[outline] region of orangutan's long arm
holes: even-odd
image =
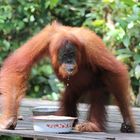
[[[17,116],[17,112],[19,105],[19,103],[21,99],[24,95],[27,87],[26,85],[29,73],[33,64],[39,59],[43,57],[47,52],[48,50],[48,46],[49,40],[51,36],[53,33],[54,28],[51,26],[47,26],[40,32],[28,41],[8,57],[4,62],[0,72],[0,92],[2,96],[3,101],[2,99],[3,113],[0,122],[2,128],[14,127],[15,124],[9,124],[8,119],[11,120],[11,118],[16,120]],[[14,123],[13,119],[11,122]]]

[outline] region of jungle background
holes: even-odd
[[[131,81],[131,87],[130,87],[132,98],[132,104],[136,106],[140,106],[140,1],[138,0],[0,0],[0,67],[4,59],[12,52],[20,46],[25,42],[31,37],[38,32],[46,25],[50,23],[54,20],[58,21],[65,25],[76,26],[83,26],[89,28],[97,33],[103,40],[109,49],[116,55],[117,59],[125,63],[128,67],[130,77]],[[29,89],[26,97],[41,98],[49,100],[59,100],[60,93],[63,88],[63,84],[59,82],[54,73],[51,66],[49,61],[46,57],[37,64],[32,70],[29,80]],[[7,138],[2,137],[2,140],[6,140]],[[14,139],[21,139],[19,138],[11,138]]]

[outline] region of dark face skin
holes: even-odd
[[[76,50],[77,52],[75,45],[71,44],[73,43],[67,42],[66,42],[64,46],[65,47],[62,47],[59,51],[59,63],[61,64],[65,64],[65,71],[69,74],[73,72],[75,68],[76,62]]]

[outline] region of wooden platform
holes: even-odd
[[[32,108],[36,106],[44,105],[51,106],[57,106],[58,104],[58,102],[43,101],[42,100],[24,99],[21,105],[20,111],[24,118],[24,120],[19,120],[17,126],[15,130],[0,130],[0,135],[15,136],[20,136],[26,138],[42,139],[49,140],[140,140],[140,108],[133,108],[134,118],[135,116],[137,127],[137,133],[133,134],[120,133],[119,131],[122,120],[120,113],[117,107],[115,106],[109,106],[107,107],[108,113],[108,121],[107,132],[90,132],[82,133],[74,132],[67,134],[62,134],[46,133],[42,133],[33,131],[32,122],[31,115],[32,117]],[[86,105],[80,104],[79,107],[79,113],[80,111],[79,117],[80,121],[84,121],[85,117],[86,117],[87,111],[88,106]]]

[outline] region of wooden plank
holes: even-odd
[[[12,136],[11,135],[11,134],[15,136],[17,136],[18,135],[23,137],[23,136],[31,138],[37,138],[44,139],[42,138],[46,139],[47,138],[48,140],[55,139],[62,139],[71,140],[78,139],[76,140],[80,139],[83,140],[88,139],[86,140],[94,139],[98,139],[102,140],[109,139],[113,139],[115,138],[117,140],[117,139],[124,140],[129,139],[127,140],[131,139],[138,140],[140,139],[140,134],[136,133],[137,134],[123,134],[118,132],[119,133],[114,132],[116,133],[113,133],[97,132],[99,133],[95,132],[85,133],[79,133],[63,134],[56,134],[46,133],[42,133],[36,132],[35,134],[32,130],[26,131],[28,130],[16,130],[15,134],[13,131],[14,130],[8,130],[10,131],[1,132],[1,134],[8,135]]]
[[[86,140],[84,139],[91,140],[115,140],[129,140],[133,139],[136,140],[140,140],[140,108],[133,108],[134,116],[136,118],[137,128],[137,133],[133,134],[124,134],[119,132],[122,120],[118,107],[114,106],[109,106],[107,107],[108,117],[108,121],[107,132],[97,132],[99,133],[94,132],[80,133],[73,131],[73,133],[66,134],[42,133],[33,131],[33,126],[31,117],[32,115],[32,108],[36,106],[42,105],[49,106],[58,106],[58,102],[52,102],[33,100],[23,100],[20,110],[21,115],[23,115],[24,119],[19,121],[15,130],[2,130],[0,131],[0,135],[16,136],[20,136],[26,138],[44,139],[49,140]],[[86,117],[87,111],[88,106],[84,104],[80,104],[79,106],[80,114],[79,119],[80,117],[80,121],[84,121]]]

